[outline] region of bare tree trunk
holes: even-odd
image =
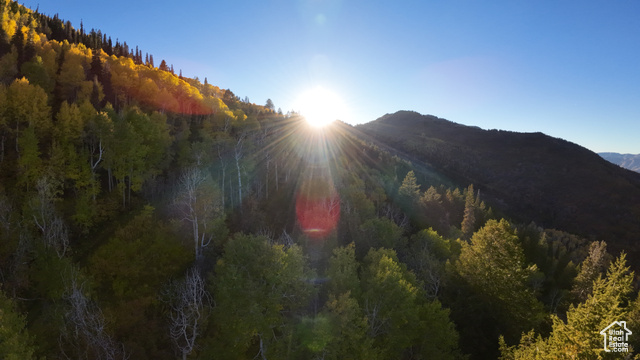
[[[185,279],[175,284],[173,290],[172,298],[170,306],[170,330],[169,335],[175,345],[182,354],[182,358],[186,359],[187,355],[191,353],[195,347],[197,338],[200,334],[200,327],[207,316],[208,310],[211,306],[211,297],[204,287],[204,281],[198,270],[195,267],[188,270]]]
[[[207,177],[199,168],[195,167],[188,170],[184,171],[179,180],[181,189],[173,203],[183,215],[182,220],[191,222],[194,245],[194,252],[197,259],[202,253],[202,249],[207,246],[212,241],[213,235],[207,232],[207,223],[220,211],[217,207],[216,202],[202,193],[205,185],[204,183]]]
[[[48,177],[45,176],[38,179],[36,185],[38,193],[38,204],[33,218],[34,222],[40,231],[42,236],[43,243],[47,249],[53,249],[60,258],[64,257],[69,247],[69,233],[68,228],[64,222],[63,218],[59,216],[55,213],[55,209],[53,203],[56,191],[56,187]]]
[[[233,208],[235,205],[234,198],[235,200],[233,185],[233,183],[230,179],[229,184],[229,191],[231,204],[231,208]]]
[[[242,134],[239,138],[234,148],[234,156],[237,170],[238,174],[238,195],[240,209],[242,202],[242,187],[240,161],[243,156],[243,149],[245,134]]]
[[[88,299],[84,293],[84,284],[78,283],[77,275],[74,271],[66,280],[67,284],[64,299],[67,303],[67,309],[64,315],[65,327],[62,332],[62,335],[59,341],[65,341],[89,358],[114,360],[128,358],[122,345],[114,341],[106,332],[106,324],[101,310],[92,302]],[[68,358],[68,354],[63,354]]]
[[[218,156],[222,166],[222,182],[221,186],[222,192],[222,204],[223,210],[225,207],[225,184],[226,166],[227,166],[226,162],[225,162],[221,152],[220,146],[219,144],[217,148],[218,152]]]
[[[226,169],[226,165],[224,165],[222,171],[222,203],[223,209],[225,206],[225,196],[226,198],[225,191],[225,183]]]
[[[266,169],[265,184],[265,188],[266,194],[265,194],[267,201],[269,197],[269,171],[270,157],[271,156],[267,155]]]
[[[92,149],[90,160],[91,169],[92,191],[92,201],[95,202],[96,200],[96,194],[97,192],[95,188],[96,169],[98,165],[102,160],[104,149],[102,145],[102,140],[100,140],[98,146],[98,157],[94,162],[94,157],[95,149],[96,148]]]
[[[236,157],[236,166],[238,174],[238,196],[239,204],[243,203],[242,202],[242,187],[241,174],[241,170],[239,164],[239,159],[240,158]]]

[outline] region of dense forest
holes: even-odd
[[[640,339],[640,300],[626,254],[608,254],[606,243],[513,218],[505,211],[495,210],[474,184],[432,169],[370,141],[359,130],[339,121],[323,129],[311,129],[299,114],[277,112],[271,99],[261,106],[207,82],[180,76],[163,60],[156,68],[153,56],[111,39],[97,30],[76,29],[68,22],[33,11],[10,0],[0,0],[0,359],[603,359],[632,358]],[[604,352],[601,331],[615,321],[625,321],[632,332],[627,353]]]

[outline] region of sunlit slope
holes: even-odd
[[[492,205],[523,221],[533,221],[546,228],[556,228],[598,239],[604,239],[617,249],[635,249],[635,241],[640,238],[640,175],[621,168],[606,161],[596,154],[578,145],[540,133],[520,133],[482,129],[458,124],[432,116],[424,116],[414,112],[402,112],[386,115],[375,121],[356,127],[362,132],[389,146],[400,150],[427,163],[462,184],[473,183],[487,196],[491,197]]]

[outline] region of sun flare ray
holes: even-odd
[[[342,98],[332,91],[320,86],[318,86],[302,93],[298,98],[293,108],[302,115],[312,127],[321,128],[331,123],[336,120],[345,120],[347,113],[347,109]]]

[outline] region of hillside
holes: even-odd
[[[640,172],[640,154],[635,155],[633,154],[624,154],[609,152],[598,153],[599,155],[608,161],[609,161],[624,168],[637,172]]]
[[[398,112],[357,128],[339,121],[318,130],[298,114],[275,111],[271,99],[259,106],[207,82],[178,75],[162,60],[157,68],[152,57],[94,30],[74,29],[69,22],[32,11],[12,1],[0,0],[0,359],[377,359],[382,360],[526,358],[521,354],[543,351],[542,358],[555,359],[567,354],[594,359],[601,353],[599,329],[624,317],[634,333],[640,333],[640,303],[627,266],[638,266],[633,257],[611,257],[605,245],[549,226],[608,240],[615,250],[627,247],[637,230],[639,175],[622,169],[573,144],[541,134],[520,134],[481,130],[410,112]],[[595,328],[565,324],[563,319],[585,321]],[[578,349],[565,347],[567,339],[578,339]],[[535,340],[520,335],[535,330]],[[636,337],[630,347],[640,348]]]
[[[362,132],[391,147],[396,148],[431,165],[460,184],[474,183],[484,195],[490,197],[490,203],[506,213],[522,221],[534,221],[543,227],[560,229],[592,238],[606,240],[617,249],[638,249],[636,242],[640,233],[640,175],[611,164],[592,152],[575,144],[539,133],[518,133],[465,126],[432,116],[426,116],[411,112],[402,111],[384,116],[375,121],[356,127]]]

